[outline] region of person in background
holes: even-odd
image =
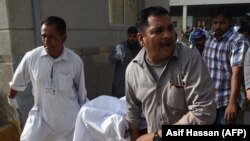
[[[214,100],[215,96],[213,92],[212,83],[209,73],[205,64],[200,55],[181,43],[176,43],[176,33],[168,11],[164,7],[154,6],[143,9],[139,14],[137,21],[137,26],[138,32],[137,36],[142,49],[134,59],[129,64],[126,71],[126,79],[125,83],[126,87],[126,105],[127,111],[126,118],[129,124],[131,139],[133,141],[160,141],[162,136],[162,132],[161,128],[163,124],[190,125],[212,124],[214,122],[216,111]],[[141,114],[143,113],[147,122],[147,133],[140,136],[139,129],[139,125],[141,122]]]
[[[51,16],[41,21],[41,34],[43,46],[38,47],[26,53],[21,62],[18,66],[10,83],[10,90],[8,96],[10,105],[15,106],[17,105],[15,99],[14,99],[18,91],[23,91],[26,87],[30,80],[33,87],[32,93],[34,97],[34,104],[30,112],[24,128],[21,135],[21,141],[72,141],[76,118],[80,108],[87,100],[87,95],[85,85],[84,66],[80,57],[72,51],[63,45],[67,38],[66,29],[66,23],[61,17]]]
[[[248,102],[249,100],[248,104],[250,101],[250,49],[248,49],[248,50],[245,57],[244,64],[244,72],[245,86]],[[250,41],[250,24],[246,25],[245,25],[241,27],[238,31],[238,32],[242,34],[247,38],[248,38],[249,43]]]
[[[193,48],[193,44],[194,46],[192,38],[193,33],[197,30],[197,27],[195,26],[193,26],[192,30],[189,35],[188,39],[189,43],[189,47],[192,48]]]
[[[138,42],[137,38],[137,34],[138,32],[136,27],[134,26],[132,26],[127,29],[127,40],[119,43],[113,48],[109,56],[109,59],[110,63],[115,64],[114,77],[113,76],[112,91],[112,95],[119,98],[125,96],[125,71],[127,67],[127,66],[130,62],[138,53],[141,49],[141,47]]]
[[[244,124],[249,124],[250,122],[249,118],[246,115],[250,114],[250,49],[248,49],[245,56],[244,63],[244,80],[245,88],[247,99],[246,104],[244,106]],[[240,33],[245,36],[245,37],[249,39],[248,40],[250,43],[250,24],[244,24],[246,25],[242,25],[238,31]]]
[[[209,35],[209,32],[207,30],[206,25],[203,25],[201,28],[204,32],[207,39]]]
[[[193,48],[196,48],[199,52],[201,55],[202,55],[204,47],[204,46],[206,39],[206,32],[205,34],[204,30],[201,29],[197,29],[192,35],[193,44],[194,44]]]
[[[236,120],[240,110],[244,103],[245,98],[245,94],[243,84],[243,66],[245,53],[249,46],[249,42],[241,35],[237,32],[234,32],[232,21],[232,17],[230,13],[226,7],[220,6],[218,8],[212,16],[212,24],[214,32],[210,35],[205,44],[203,55],[205,61],[209,70],[213,83],[216,95],[217,112],[215,124],[236,124]]]

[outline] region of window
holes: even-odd
[[[137,19],[138,9],[138,0],[109,0],[109,22],[110,24],[127,25],[135,25],[136,17]]]

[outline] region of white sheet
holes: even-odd
[[[130,140],[128,134],[128,124],[125,118],[126,109],[125,107],[125,103],[124,99],[121,100],[115,97],[109,96],[100,96],[88,102],[84,105],[82,107],[78,115],[76,123],[73,141],[128,141]]]

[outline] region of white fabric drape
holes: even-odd
[[[128,141],[130,140],[128,136],[128,124],[125,118],[126,109],[125,106],[125,100],[110,96],[100,96],[88,102],[84,105],[82,107],[79,113],[77,118],[73,141]]]

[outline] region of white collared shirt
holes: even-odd
[[[42,118],[46,121],[51,128],[57,131],[63,131],[72,130],[74,127],[77,114],[81,106],[86,102],[87,98],[87,94],[85,86],[84,66],[81,58],[72,51],[65,47],[62,53],[58,58],[54,59],[48,55],[44,48],[41,46],[30,51],[26,53],[21,62],[17,68],[14,74],[12,81],[9,83],[11,88],[18,91],[23,91],[26,87],[30,79],[33,87],[32,92],[34,96],[34,105],[32,109],[36,109],[40,113]]]

